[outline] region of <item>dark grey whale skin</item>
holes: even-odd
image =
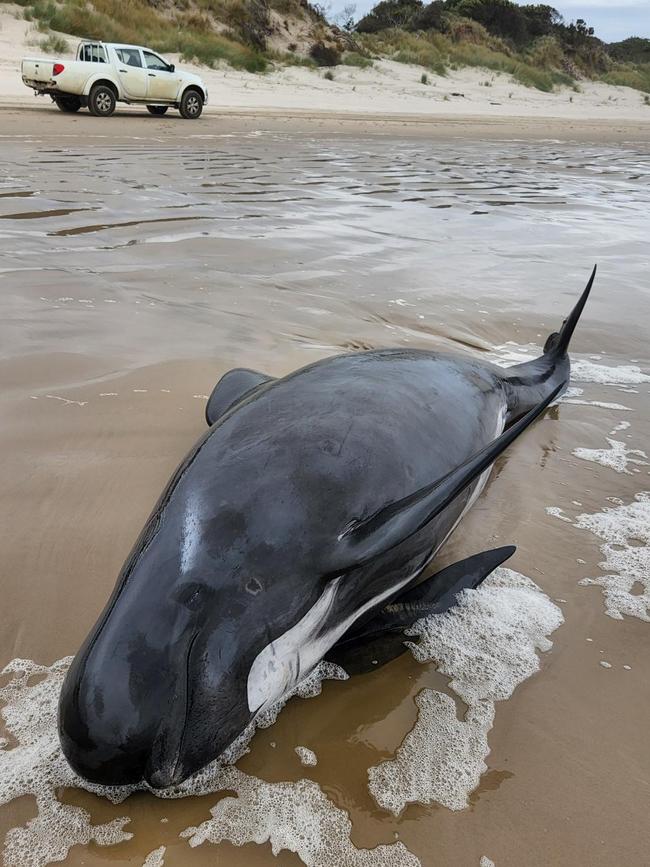
[[[68,670],[59,704],[59,732],[63,750],[74,770],[92,782],[119,786],[144,780],[156,788],[177,784],[221,754],[253,718],[247,702],[247,677],[258,652],[300,620],[323,593],[327,583],[343,573],[339,591],[323,619],[322,633],[383,593],[382,606],[414,581],[458,521],[477,483],[469,486],[425,526],[363,564],[341,562],[340,537],[352,521],[365,519],[451,471],[495,439],[503,412],[508,424],[569,382],[569,357],[553,334],[541,359],[505,370],[473,359],[420,350],[387,349],[324,359],[281,379],[260,383],[213,424],[175,471],[124,566],[109,602]]]

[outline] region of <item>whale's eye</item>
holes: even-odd
[[[195,611],[203,606],[210,590],[203,585],[196,582],[191,582],[182,586],[175,595],[176,601],[186,607],[190,610]]]
[[[250,594],[254,596],[258,594],[262,589],[262,585],[258,579],[253,576],[246,581],[245,586],[246,591]]]

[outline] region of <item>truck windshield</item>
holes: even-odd
[[[79,60],[87,62],[92,62],[107,63],[104,46],[99,44],[83,44],[80,49]]]

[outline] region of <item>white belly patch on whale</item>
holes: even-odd
[[[404,579],[367,602],[333,627],[322,632],[323,624],[335,600],[339,586],[345,576],[340,576],[330,582],[312,608],[293,626],[263,649],[254,660],[249,673],[247,684],[248,709],[253,713],[264,710],[283,698],[290,690],[303,680],[360,616],[410,582],[421,571],[419,567],[416,572],[408,575]]]

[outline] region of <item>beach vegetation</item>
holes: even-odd
[[[47,54],[65,54],[70,50],[67,41],[61,36],[52,33],[45,38],[40,40],[38,43],[39,48]]]
[[[92,4],[83,0],[64,0],[57,2],[38,0],[24,9],[26,19],[45,23],[49,29],[81,37],[106,41],[145,44],[162,53],[178,53],[185,61],[196,61],[211,67],[223,62],[235,67],[253,72],[263,72],[268,64],[255,30],[257,19],[252,11],[248,17],[236,11],[243,4],[233,3],[232,14],[227,23],[232,29],[222,28],[220,33],[214,26],[212,18],[205,12],[175,10],[172,14],[164,15],[142,0],[93,0]]]
[[[371,58],[361,54],[356,51],[347,51],[343,53],[340,62],[344,65],[365,69],[373,66],[373,62]]]
[[[382,0],[357,23],[356,30],[367,50],[386,55],[399,62],[419,63],[442,75],[444,70],[472,66],[508,74],[524,85],[551,92],[556,86],[572,86],[577,79],[585,78],[647,90],[650,83],[650,40],[634,37],[609,46],[596,37],[593,28],[583,19],[566,22],[557,10],[546,4],[519,5],[509,0],[435,0],[427,5],[420,0]]]
[[[584,20],[566,21],[556,9],[546,4],[519,5],[511,0],[382,0],[354,24],[354,6],[348,5],[338,17],[339,27],[328,25],[325,5],[312,5],[306,0],[166,0],[165,4],[144,0],[19,0],[25,18],[46,35],[50,48],[54,46],[52,32],[109,41],[144,43],[159,51],[213,67],[222,64],[253,72],[265,72],[271,64],[329,68],[341,63],[361,68],[371,67],[374,58],[388,58],[400,63],[422,66],[427,74],[444,76],[448,71],[471,67],[509,76],[525,86],[549,92],[561,85],[576,88],[579,80],[597,80],[650,93],[650,40],[634,37],[608,45],[597,38],[592,27]],[[277,40],[278,24],[285,33],[285,43]],[[304,40],[304,23],[309,24],[310,39]],[[292,28],[291,22],[301,21],[301,27]]]
[[[311,46],[309,53],[312,60],[320,67],[332,67],[341,63],[341,53],[338,48],[334,45],[319,41]]]

